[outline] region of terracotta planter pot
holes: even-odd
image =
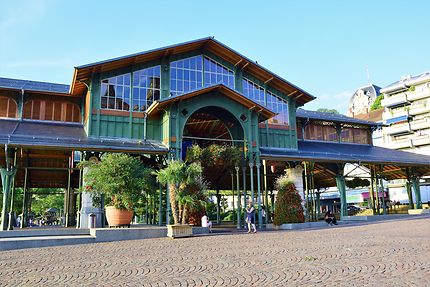
[[[119,209],[116,208],[112,206],[110,206],[105,208],[106,212],[106,216],[109,226],[130,226],[131,221],[133,217],[134,212],[133,210]]]

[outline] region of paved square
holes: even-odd
[[[9,251],[0,252],[0,286],[214,286],[430,286],[430,217],[351,226],[345,226],[304,231],[260,232],[256,234],[244,234],[218,235],[175,240],[167,239],[153,239]]]

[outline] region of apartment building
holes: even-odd
[[[384,94],[384,98],[381,103],[384,108],[383,119],[388,126],[383,130],[386,147],[394,149],[398,149],[421,154],[430,154],[430,72],[426,72],[415,76],[402,77],[400,81],[394,83],[380,90]]]
[[[388,148],[402,150],[419,154],[430,155],[430,71],[413,76],[402,77],[399,81],[385,87],[380,92],[384,94],[384,98],[381,103],[384,108],[383,116],[383,122],[388,125],[383,128],[383,145]],[[407,198],[403,179],[389,183],[390,193],[390,197],[406,202]],[[430,177],[424,177],[420,180],[421,190],[421,197],[424,202],[430,200]]]

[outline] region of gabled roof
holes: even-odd
[[[312,111],[299,108],[296,113],[296,117],[299,118],[316,120],[332,122],[341,123],[342,123],[371,126],[379,126],[382,124],[378,123],[364,120],[356,118],[348,117],[344,115],[325,112]]]
[[[20,90],[28,91],[45,93],[56,94],[61,94],[65,95],[69,94],[69,90],[70,86],[68,85],[53,83],[34,81],[25,80],[8,78],[4,78],[0,77],[0,89],[13,90],[17,90],[22,91]]]
[[[46,122],[27,120],[1,120],[0,121],[0,145],[6,144],[10,146],[40,149],[71,150],[84,150],[101,151],[122,152],[137,153],[141,154],[148,153],[167,153],[167,148],[161,142],[150,140],[142,141],[118,138],[98,138],[88,137],[82,125],[73,123]]]
[[[220,93],[246,107],[246,108],[256,110],[263,116],[261,120],[270,119],[268,118],[275,117],[276,113],[254,101],[242,94],[222,84],[206,87],[184,94],[156,101],[148,108],[147,113],[149,117],[157,113],[167,106],[168,106],[177,101],[180,101],[199,96],[207,93],[214,92]]]
[[[75,68],[71,89],[72,95],[82,95],[86,89],[85,83],[89,82],[92,74],[116,69],[133,65],[134,64],[144,62],[174,55],[200,49],[205,49],[215,54],[236,66],[243,69],[262,81],[266,83],[270,83],[272,87],[277,89],[303,104],[314,99],[315,97],[298,87],[246,57],[211,37],[204,38],[139,53],[132,54],[107,60],[79,66]]]

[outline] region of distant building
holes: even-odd
[[[364,86],[358,89],[353,95],[350,100],[349,105],[347,112],[347,116],[354,117],[361,114],[367,114],[370,110],[371,106],[377,97],[380,93],[380,87],[373,84],[369,84],[371,85]]]
[[[389,126],[384,129],[384,135],[388,148],[399,149],[422,154],[430,155],[430,72],[426,72],[412,77],[410,76],[404,77],[399,81],[392,84],[380,90],[385,96],[381,103],[384,108],[383,118]]]
[[[430,71],[413,76],[402,77],[399,81],[384,87],[380,92],[384,94],[384,98],[381,103],[384,108],[383,119],[388,126],[383,128],[383,140],[385,147],[412,152],[425,155],[430,155]],[[430,177],[421,179],[421,188],[423,200],[430,200]],[[390,185],[390,192],[396,190],[400,193],[403,188],[403,181],[396,181]],[[408,199],[404,198],[405,202]]]

